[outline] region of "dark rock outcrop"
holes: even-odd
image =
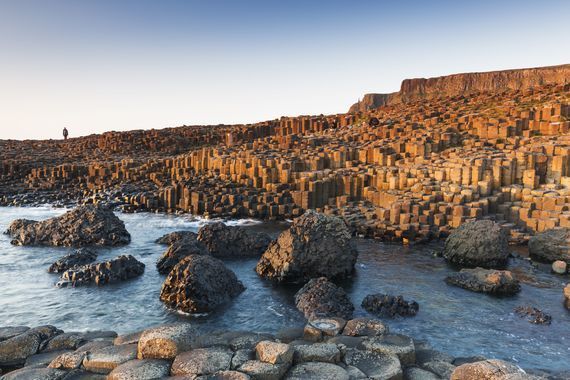
[[[233,272],[224,266],[223,262],[210,256],[200,255],[191,255],[179,262],[168,275],[162,287],[160,298],[169,307],[188,313],[200,313],[209,312],[241,293],[245,288]]]
[[[76,286],[87,285],[93,283],[97,285],[103,285],[122,281],[140,276],[144,271],[145,265],[137,260],[131,255],[121,255],[114,259],[108,261],[86,265],[65,271],[62,275],[58,286]]]
[[[464,224],[452,232],[445,242],[443,253],[444,258],[453,264],[465,267],[502,268],[506,265],[509,254],[508,245],[508,233],[497,224],[489,220],[480,220]]]
[[[373,314],[380,316],[394,317],[399,316],[415,316],[419,310],[419,306],[417,302],[404,300],[402,296],[394,296],[383,294],[372,294],[365,297],[362,302],[362,307],[367,311]]]
[[[159,259],[156,265],[159,273],[166,274],[170,272],[174,266],[180,262],[184,258],[191,255],[207,255],[209,253],[205,245],[196,239],[196,234],[192,235],[188,234],[172,242],[169,247]]]
[[[529,306],[520,306],[514,309],[515,313],[521,317],[526,317],[529,322],[535,324],[544,324],[551,325],[552,317],[541,310],[537,308]]]
[[[537,234],[531,237],[528,244],[529,254],[532,259],[537,261],[551,263],[558,260],[563,261],[570,265],[570,229],[566,228],[555,228]]]
[[[185,239],[196,239],[198,235],[194,232],[190,231],[176,231],[171,233],[163,235],[163,236],[156,240],[155,239],[155,243],[159,244],[170,245],[180,240]]]
[[[72,253],[62,257],[55,262],[48,268],[48,272],[53,273],[58,273],[94,262],[97,258],[97,254],[93,251],[89,249],[85,248],[81,248],[76,250]]]
[[[197,239],[206,246],[211,255],[215,257],[258,257],[262,255],[272,240],[267,234],[254,232],[242,227],[236,226],[228,226],[221,222],[209,224],[202,227],[198,232]]]
[[[300,311],[304,313],[305,317],[309,320],[326,317],[337,317],[345,319],[351,319],[354,307],[344,290],[326,279],[325,277],[312,279],[295,294],[295,300],[296,306]]]
[[[476,268],[472,269],[463,269],[459,272],[448,276],[445,280],[448,284],[458,286],[471,291],[487,293],[497,295],[514,295],[520,291],[520,285],[518,280],[514,277],[510,271],[489,270],[481,268]]]
[[[95,245],[106,246],[124,245],[130,243],[130,235],[125,228],[124,223],[109,209],[102,207],[90,205],[78,207],[60,216],[41,221],[21,220],[16,220],[11,223],[7,232],[12,238],[12,244],[17,245],[73,246],[74,247]]]
[[[277,240],[272,242],[261,258],[257,265],[256,270],[260,276],[279,282],[285,282],[302,283],[312,278],[322,277],[333,278],[344,278],[350,276],[354,269],[358,254],[352,236],[345,222],[337,217],[329,216],[312,211],[307,211],[304,215],[294,220],[290,228],[282,233]]]

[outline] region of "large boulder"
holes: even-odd
[[[520,285],[518,280],[514,277],[510,271],[491,270],[480,268],[464,269],[447,277],[445,280],[448,284],[458,286],[471,291],[487,293],[497,295],[514,295],[520,291]]]
[[[167,306],[188,313],[200,313],[209,312],[241,293],[245,288],[233,272],[224,266],[223,262],[210,256],[196,255],[191,255],[179,262],[168,275],[162,287],[160,298]]]
[[[329,281],[324,277],[312,279],[295,294],[295,299],[296,307],[302,312],[308,320],[325,317],[336,317],[346,319],[351,319],[354,307],[344,290]]]
[[[480,220],[464,224],[452,232],[446,240],[443,251],[443,256],[451,263],[463,267],[502,268],[506,266],[509,254],[508,245],[508,233],[497,224],[489,220]]]
[[[207,255],[208,251],[205,245],[199,241],[194,236],[188,235],[173,241],[158,261],[156,265],[159,273],[166,274],[170,272],[182,259],[191,255]]]
[[[528,244],[529,254],[532,259],[537,261],[551,263],[559,260],[570,264],[570,229],[566,228],[555,228],[540,233],[531,237]]]
[[[254,232],[243,227],[235,226],[228,226],[221,222],[209,224],[202,227],[198,232],[197,239],[205,245],[210,253],[216,257],[260,257],[267,248],[272,240],[269,235],[259,232]]]
[[[78,207],[60,216],[41,221],[21,220],[16,220],[11,223],[7,232],[12,238],[11,243],[15,245],[73,246],[74,247],[95,245],[104,246],[113,246],[129,244],[131,238],[122,221],[109,209],[99,206],[87,205]]]
[[[164,325],[156,327],[143,331],[138,341],[138,348],[137,355],[138,359],[162,359],[173,360],[177,355],[190,349],[197,336],[197,329],[188,323],[175,323],[177,324]]]
[[[272,242],[261,258],[257,265],[256,270],[260,276],[279,282],[303,283],[315,277],[344,278],[352,274],[358,255],[354,240],[345,222],[337,217],[324,215],[310,210],[300,217],[294,220],[290,228],[282,233],[277,240]]]
[[[56,335],[60,334],[61,331],[50,325],[29,329],[22,333],[0,342],[0,367],[6,367],[23,365],[28,357],[38,353],[44,342]]]
[[[74,286],[88,285],[94,283],[99,286],[123,281],[132,278],[140,276],[144,271],[145,265],[137,260],[132,255],[122,255],[114,259],[104,262],[86,265],[67,270],[62,274],[61,279],[58,283],[58,286],[63,287],[71,285]]]
[[[94,262],[97,258],[97,253],[87,248],[81,248],[69,254],[62,257],[55,262],[48,268],[48,272],[53,273],[60,273],[70,269],[85,265]]]
[[[420,308],[416,301],[405,301],[402,296],[394,296],[383,294],[370,294],[365,297],[362,302],[362,307],[367,311],[373,314],[380,316],[394,317],[399,316],[415,316]]]
[[[457,367],[453,372],[450,378],[452,380],[479,380],[483,379],[490,380],[516,380],[531,379],[532,377],[526,374],[521,368],[514,364],[505,361],[494,359],[464,364]]]
[[[196,239],[198,235],[194,232],[190,231],[174,231],[176,232],[169,233],[164,235],[156,240],[155,241],[156,244],[170,245],[177,241],[184,239]]]

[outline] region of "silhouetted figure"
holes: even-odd
[[[67,128],[64,127],[63,132],[64,141],[65,140],[67,140],[68,136],[68,132]]]

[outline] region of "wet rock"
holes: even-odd
[[[63,379],[64,380],[106,380],[107,376],[102,374],[98,374],[80,369],[75,369],[68,372]]]
[[[30,356],[36,354],[39,350],[43,342],[60,332],[54,326],[42,326],[36,328],[30,329],[21,334],[0,342],[0,367],[16,366],[23,365],[26,359]]]
[[[448,284],[458,286],[468,290],[496,295],[510,296],[520,292],[520,284],[510,271],[490,270],[478,268],[472,269],[463,269],[459,272],[448,276],[445,280]]]
[[[286,343],[290,343],[292,341],[302,338],[304,330],[304,329],[299,327],[295,327],[293,328],[286,328],[282,329],[277,332],[276,337],[279,341]]]
[[[255,358],[255,351],[250,349],[240,349],[235,352],[232,358],[231,363],[231,369],[236,369],[240,367],[241,365],[250,360],[254,360]]]
[[[271,341],[260,341],[256,347],[257,359],[263,362],[273,364],[291,364],[293,357],[293,349],[288,344],[275,342]]]
[[[220,371],[215,373],[215,374],[208,377],[208,380],[250,380],[251,378],[250,376],[244,373],[232,370],[228,370],[230,371]]]
[[[407,317],[408,316],[415,316],[420,308],[416,301],[405,301],[402,296],[394,296],[383,294],[372,294],[365,297],[362,302],[362,307],[370,313],[380,316],[390,317],[401,316]]]
[[[313,362],[318,362],[339,363],[341,354],[336,344],[326,343],[313,343],[315,344],[298,345],[294,346],[294,363]]]
[[[60,350],[64,349],[69,350],[75,350],[81,345],[86,342],[85,337],[80,333],[65,333],[54,336],[43,344],[40,351],[45,352]]]
[[[281,379],[283,375],[288,371],[289,366],[284,364],[279,364],[277,365],[263,362],[256,360],[250,360],[241,365],[238,370],[249,375],[252,379],[267,380],[277,380]]]
[[[348,336],[379,336],[387,334],[389,330],[387,326],[378,319],[362,317],[364,318],[356,318],[348,321],[343,329],[342,334]]]
[[[274,338],[269,334],[249,332],[238,332],[235,337],[231,338],[229,342],[231,349],[235,351],[243,349],[255,349],[258,343],[265,340],[270,340]]]
[[[473,363],[464,364],[456,368],[453,372],[450,378],[452,380],[479,380],[483,379],[494,380],[517,380],[530,379],[530,377],[520,368],[514,364],[505,361],[494,359],[487,360]]]
[[[156,265],[159,273],[164,274],[168,274],[174,267],[177,264],[183,259],[191,255],[207,255],[208,252],[204,244],[194,238],[188,237],[184,237],[173,242],[159,259]]]
[[[202,226],[198,232],[197,239],[205,245],[210,253],[215,257],[260,257],[267,248],[272,240],[269,235],[259,232],[254,232],[243,227],[235,226],[228,226],[221,222],[217,222]]]
[[[319,380],[323,379],[338,380],[349,380],[348,372],[343,368],[335,364],[320,362],[307,362],[295,366],[289,371],[285,377],[286,380]]]
[[[407,380],[440,380],[441,378],[433,373],[424,369],[423,369],[416,367],[409,367],[404,370],[404,379]]]
[[[534,307],[526,306],[520,306],[514,309],[515,313],[522,317],[526,317],[528,321],[534,324],[543,324],[550,325],[552,320],[551,316],[538,309]]]
[[[396,355],[372,351],[363,351],[355,349],[347,349],[344,359],[344,362],[348,365],[356,367],[370,378],[375,379],[397,380],[402,378],[402,370],[400,361]]]
[[[421,368],[429,371],[437,375],[443,379],[449,379],[454,370],[455,370],[456,366],[448,362],[442,361],[429,361],[421,364]]]
[[[345,320],[341,318],[320,318],[311,320],[304,328],[303,338],[308,341],[317,342],[321,341],[324,337],[332,337],[338,335],[343,329],[346,324]]]
[[[345,319],[351,319],[354,307],[344,290],[331,282],[324,277],[313,279],[303,286],[295,295],[295,301],[297,309],[304,313],[305,317],[309,320],[325,317],[339,317]]]
[[[179,354],[190,349],[198,331],[189,323],[181,323],[177,324],[165,325],[143,331],[138,344],[138,359],[173,359]]]
[[[172,365],[171,371],[172,375],[210,375],[222,370],[229,370],[233,354],[231,350],[223,348],[213,348],[208,348],[196,349],[179,354],[175,359]]]
[[[30,330],[30,328],[26,326],[7,326],[5,327],[0,327],[0,342],[11,338],[21,334],[29,330]]]
[[[88,285],[94,283],[99,286],[118,282],[137,277],[143,274],[145,265],[131,255],[121,255],[114,259],[104,262],[86,265],[65,271],[62,275],[58,286],[62,287],[69,286],[79,286]]]
[[[564,274],[567,272],[567,268],[568,266],[566,262],[565,261],[557,260],[552,263],[552,271],[557,274]]]
[[[157,359],[145,359],[143,360],[130,360],[118,366],[109,373],[107,380],[151,380],[166,377],[169,375],[171,365],[169,361]]]
[[[106,340],[97,340],[88,342],[80,346],[75,352],[86,352],[95,350],[113,345],[113,342],[110,340],[104,339]]]
[[[24,368],[7,373],[2,376],[2,380],[61,380],[66,376],[67,372],[61,370],[49,368]]]
[[[97,254],[93,251],[89,249],[85,248],[80,248],[72,253],[62,257],[55,262],[48,268],[48,272],[53,273],[58,273],[94,262],[97,258]]]
[[[415,346],[413,340],[409,337],[398,334],[391,334],[379,337],[373,337],[362,342],[362,346],[367,350],[387,354],[396,355],[402,364],[403,365],[410,365],[415,363]]]
[[[440,361],[449,363],[453,363],[454,358],[446,353],[438,351],[431,349],[419,349],[415,343],[416,349],[416,363],[421,364],[434,361]]]
[[[60,216],[43,221],[17,220],[12,223],[7,231],[12,238],[12,245],[35,245],[68,246],[76,247],[93,245],[108,246],[124,245],[130,243],[130,235],[125,228],[124,223],[109,209],[99,206],[87,205],[78,207]]]
[[[71,352],[66,350],[57,350],[59,351],[54,351],[36,354],[29,356],[26,360],[24,365],[25,367],[34,366],[47,366],[56,358],[60,355],[66,352]]]
[[[176,231],[171,233],[163,235],[163,236],[156,240],[155,241],[156,244],[170,245],[180,240],[185,239],[193,240],[197,239],[197,234],[191,231]]]
[[[132,333],[129,334],[121,335],[115,338],[113,342],[114,345],[129,344],[134,343],[138,343],[143,332],[144,331],[140,331]]]
[[[127,344],[129,345],[110,346],[88,352],[83,362],[83,366],[89,371],[97,373],[107,374],[120,365],[131,360],[136,359],[137,353],[137,344]]]
[[[445,242],[443,253],[444,258],[453,264],[465,267],[502,268],[506,266],[509,254],[508,245],[508,233],[497,224],[488,220],[480,220],[472,222],[465,223],[451,233]]]
[[[345,278],[352,274],[358,255],[354,241],[348,228],[344,221],[334,216],[328,216],[311,211],[307,211],[304,215],[294,220],[290,228],[282,233],[277,240],[271,243],[257,264],[256,271],[262,277],[279,282],[287,282],[302,283],[312,278],[322,277],[333,278]]]
[[[570,229],[566,228],[553,228],[537,234],[531,237],[528,243],[529,253],[530,257],[534,260],[542,262],[551,263],[558,260],[563,261],[570,265]]]
[[[85,352],[66,352],[59,355],[50,362],[49,365],[50,368],[63,369],[75,369],[80,368],[87,353]]]
[[[160,298],[167,306],[189,313],[200,313],[209,312],[240,294],[245,288],[232,271],[227,268],[220,260],[209,256],[192,255],[179,262],[168,275],[162,287]]]

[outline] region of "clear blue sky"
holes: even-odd
[[[403,78],[436,76],[454,73],[540,66],[569,63],[570,1],[487,1],[272,1],[82,0],[0,0],[0,138],[60,138],[62,127],[67,126],[73,136],[112,130],[159,128],[184,124],[205,124],[254,122],[289,115],[345,112],[364,92],[396,92]]]

